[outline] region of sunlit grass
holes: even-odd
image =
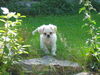
[[[82,26],[84,23],[82,20],[83,16],[81,15],[67,15],[63,16],[42,16],[32,17],[28,17],[24,19],[23,20],[22,26],[20,27],[24,30],[21,31],[22,35],[23,36],[26,43],[31,45],[30,49],[29,47],[29,53],[30,51],[31,58],[37,57],[41,57],[41,56],[45,55],[43,51],[41,51],[39,44],[39,35],[37,32],[33,37],[32,32],[33,30],[39,26],[43,24],[52,24],[57,25],[58,29],[57,36],[58,34],[57,47],[57,54],[56,58],[61,59],[65,59],[78,62],[83,62],[85,61],[86,49],[84,48],[86,39],[88,38],[87,30],[86,28],[82,28]],[[99,16],[98,15],[94,15],[94,17],[96,20],[98,24],[100,24],[99,20]],[[63,39],[63,41],[60,40]]]

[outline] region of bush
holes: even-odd
[[[8,1],[10,2],[5,6],[8,8],[9,8],[9,10],[18,12],[24,15],[33,15],[33,13],[31,9],[31,7],[25,6],[27,5],[20,3],[24,1],[15,0],[17,1],[10,0],[12,1]],[[26,1],[26,3],[27,3],[27,2]]]
[[[99,12],[100,12],[100,2],[93,0],[92,0],[92,4],[95,9]]]
[[[95,71],[99,72],[100,66],[100,47],[98,41],[99,43],[100,37],[100,27],[95,26],[97,25],[96,21],[92,19],[91,11],[95,10],[92,5],[90,0],[87,0],[82,2],[83,6],[80,10],[79,12],[83,12],[84,14],[84,19],[82,19],[86,22],[85,23],[84,27],[88,27],[89,29],[88,28],[88,33],[90,36],[87,40],[86,42],[87,46],[86,45],[87,51],[86,55],[87,61],[86,59],[87,64],[86,67],[89,68],[89,71]]]
[[[71,11],[71,5],[70,4],[66,4],[68,3],[64,0],[42,0],[41,3],[42,3],[45,10],[45,13],[50,14],[60,14],[67,13],[67,11]]]
[[[78,11],[81,6],[80,4],[79,6],[79,1],[81,0],[40,0],[33,2],[31,6],[27,6],[27,4],[22,4],[17,2],[25,2],[25,0],[20,0],[22,1],[18,0],[9,0],[9,2],[7,1],[4,2],[2,6],[6,6],[8,8],[12,11],[15,11],[25,15],[48,15],[52,14],[56,15],[67,14],[73,14],[78,13]],[[98,10],[96,11],[100,11],[100,7],[99,9],[100,4],[96,2],[93,1],[95,0],[92,0],[92,2],[93,6]],[[30,2],[33,0],[29,1]]]
[[[29,7],[26,5],[18,4],[18,0],[16,1],[11,1],[13,2],[10,1],[7,5],[7,6],[11,11],[15,11],[20,13],[23,14],[24,12],[24,15],[47,15],[52,14],[56,15],[57,14],[58,15],[65,14],[69,13],[67,14],[71,13],[72,13],[72,14],[77,12],[79,8],[78,2],[79,3],[78,1],[80,0],[71,1],[70,3],[68,0],[42,0],[35,2],[32,3],[31,7]]]
[[[3,6],[7,5],[5,4],[10,0],[0,0],[0,7]]]
[[[19,39],[23,39],[19,36],[18,30],[18,26],[21,25],[22,20],[21,19],[22,17],[26,17],[25,16],[21,16],[21,15],[20,13],[10,12],[9,11],[7,8],[2,7],[1,9],[3,10],[3,14],[4,15],[0,16],[0,23],[1,21],[0,30],[0,75],[10,75],[9,72],[11,68],[11,66],[15,64],[16,62],[21,60],[22,56],[21,58],[20,54],[26,53],[28,52],[24,49],[27,47],[28,47],[28,45],[24,45],[24,41]]]
[[[76,4],[78,0],[75,2],[69,3],[68,1],[64,0],[41,0],[40,3],[33,5],[35,4],[32,5],[33,13],[35,12],[36,15],[36,13],[39,14],[61,14],[72,13],[76,13],[74,12],[78,11],[78,7],[79,9],[78,4]],[[77,9],[77,10],[76,11],[76,9]]]

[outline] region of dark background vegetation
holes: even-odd
[[[10,9],[10,11],[15,11],[25,15],[33,15],[31,16],[40,15],[51,15],[51,14],[55,15],[70,14],[74,14],[78,13],[79,9],[81,6],[80,4],[79,6],[79,1],[81,0],[0,0],[0,7],[6,7]],[[98,10],[96,11],[100,11],[100,7],[99,9],[100,6],[100,3],[98,2],[95,1],[97,0],[92,0],[92,2],[93,6]]]

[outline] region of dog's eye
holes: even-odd
[[[46,33],[43,34],[46,35]]]
[[[49,33],[52,34],[52,32]]]

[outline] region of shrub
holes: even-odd
[[[64,14],[73,14],[78,13],[78,11],[81,6],[80,4],[79,6],[79,1],[81,0],[36,0],[35,3],[34,1],[30,7],[28,7],[28,6],[23,4],[23,5],[17,2],[24,2],[28,3],[26,2],[30,0],[8,0],[10,1],[4,0],[6,1],[0,4],[4,4],[2,5],[5,6],[11,10],[11,11],[15,11],[25,15],[44,15],[42,14],[46,15],[51,14],[57,15],[55,14],[59,15]],[[93,0],[92,1],[92,3],[95,8],[99,11],[100,11],[100,9],[99,8],[100,4],[96,2]],[[31,2],[32,0],[29,1]]]
[[[27,46],[28,48],[28,45],[24,45],[23,42],[23,40],[19,40],[23,38],[19,37],[18,32],[18,28],[17,26],[21,25],[22,20],[21,19],[22,17],[26,17],[25,16],[21,16],[21,15],[20,13],[12,12],[8,12],[10,11],[6,8],[2,8],[4,7],[0,8],[3,10],[3,14],[5,15],[0,16],[0,21],[2,22],[0,26],[0,75],[9,75],[8,71],[9,71],[11,66],[17,61],[21,60],[20,54],[24,53],[28,53],[27,52],[25,49]]]
[[[42,0],[41,3],[42,3],[45,10],[47,14],[61,14],[65,13],[69,10],[70,11],[71,4],[70,6],[70,4],[66,4],[68,3],[64,0]],[[66,10],[66,8],[67,8],[67,9]]]
[[[68,0],[42,0],[35,2],[33,2],[31,7],[28,7],[25,5],[18,4],[18,0],[16,1],[11,0],[13,1],[11,2],[10,0],[9,3],[8,2],[7,6],[10,10],[18,12],[22,14],[29,15],[45,15],[52,14],[56,15],[57,13],[57,15],[71,13],[72,14],[77,12],[80,6],[78,5],[79,1],[78,3],[79,0],[75,0],[75,2],[73,1],[69,2]]]
[[[15,0],[16,1],[11,0],[11,2],[10,0],[6,6],[8,9],[9,7],[9,10],[18,12],[24,15],[33,15],[33,11],[31,9],[33,8],[29,7],[23,3],[24,4],[20,3],[24,1],[22,0],[23,1]]]
[[[100,2],[98,1],[92,0],[92,4],[94,8],[96,8],[97,11],[100,12]]]
[[[6,4],[9,0],[0,0],[0,6],[5,6]]]
[[[100,38],[100,27],[97,27],[96,25],[96,21],[92,19],[91,11],[94,10],[95,10],[91,4],[91,1],[89,0],[85,0],[81,3],[83,3],[83,6],[80,10],[80,12],[84,11],[83,12],[85,16],[83,20],[85,20],[85,22],[86,22],[84,26],[88,27],[90,29],[88,30],[89,32],[90,37],[88,38],[86,42],[87,44],[87,52],[86,56],[87,60],[87,66],[86,64],[87,68],[89,68],[90,71],[99,71],[100,67],[100,42],[99,44]]]
[[[77,11],[78,11],[78,4],[75,4],[79,1],[78,0],[75,2],[73,2],[71,3],[66,0],[41,0],[39,4],[35,5],[37,4],[34,5],[34,3],[32,7],[34,9],[33,14],[36,10],[38,14],[61,14],[74,13]],[[77,10],[76,11],[76,9],[77,9]]]

